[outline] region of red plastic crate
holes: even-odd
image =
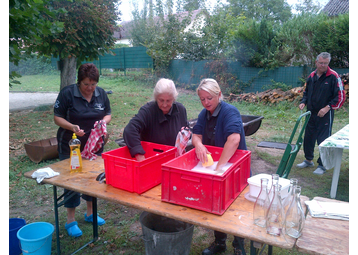
[[[161,183],[162,176],[161,175],[161,164],[175,158],[176,147],[170,146],[147,142],[140,142],[145,152],[145,160],[139,162],[134,158],[131,157],[129,150],[127,146],[103,153],[101,154],[104,161],[106,179],[106,183],[120,189],[140,194],[148,190]]]
[[[221,176],[191,171],[199,162],[195,153],[195,148],[188,152],[166,163],[162,164],[162,191],[161,200],[167,202],[185,206],[201,210],[215,214],[222,215],[231,204],[248,184],[247,180],[250,176],[251,155],[251,151],[243,150],[237,150],[228,162],[234,164]],[[224,148],[210,146],[206,146],[211,154],[214,161],[218,161]]]

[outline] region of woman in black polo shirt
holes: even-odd
[[[81,151],[82,151],[88,139],[95,122],[103,120],[108,124],[111,120],[111,112],[110,103],[106,93],[103,89],[97,86],[99,79],[99,73],[97,67],[93,64],[87,63],[80,66],[78,73],[78,79],[77,84],[67,86],[60,91],[54,107],[54,123],[59,126],[57,134],[59,156],[60,160],[66,159],[70,157],[70,153],[69,142],[72,136],[74,132],[81,142]],[[67,208],[67,221],[65,227],[69,235],[75,237],[81,236],[82,232],[79,228],[75,219],[75,209],[80,203],[80,194],[76,192],[70,191],[65,189],[65,200],[70,194],[74,193],[76,194],[63,205]],[[87,201],[87,212],[85,215],[85,221],[89,222],[93,222],[92,205],[92,197],[85,195],[81,197]],[[98,216],[98,225],[103,225],[106,221]],[[96,154],[100,155],[103,150],[103,146]]]

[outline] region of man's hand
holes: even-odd
[[[322,117],[326,115],[325,114],[330,110],[330,108],[327,104],[327,106],[323,108],[319,111],[317,115],[318,117]]]
[[[303,104],[302,102],[299,106],[299,109],[302,110],[303,110],[303,109],[305,106],[304,102]]]

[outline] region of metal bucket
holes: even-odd
[[[33,162],[38,163],[44,160],[52,159],[58,157],[58,153],[57,149],[58,145],[57,139],[58,138],[55,137],[47,139],[32,142],[24,145],[26,152],[28,156]]]
[[[191,224],[172,219],[154,214],[146,212],[142,212],[139,219],[142,227],[143,239],[145,243],[146,255],[161,255],[165,254],[178,255],[185,255],[189,254],[190,250],[193,233],[194,226]]]

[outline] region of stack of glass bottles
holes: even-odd
[[[295,177],[290,179],[289,195],[283,202],[280,194],[282,186],[279,183],[279,176],[276,174],[272,174],[272,184],[269,190],[268,185],[270,179],[264,178],[261,179],[261,189],[255,203],[253,212],[254,224],[266,228],[266,232],[272,235],[279,236],[284,233],[292,237],[297,238],[301,235],[305,220],[304,212],[300,201],[301,187],[297,185],[298,181]]]

